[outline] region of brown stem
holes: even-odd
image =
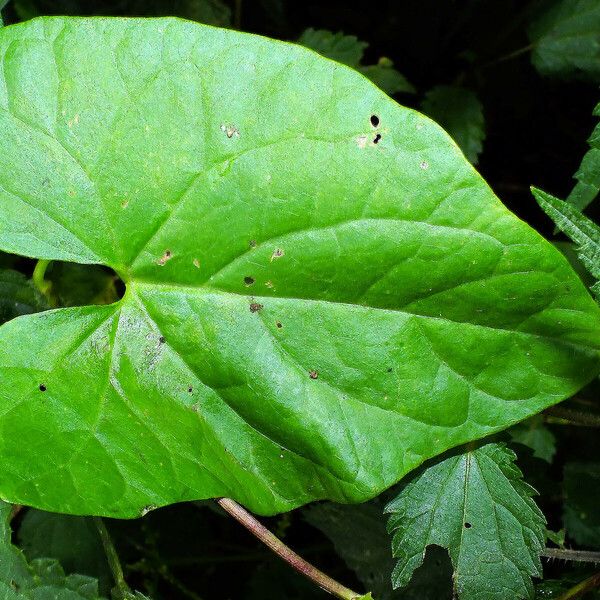
[[[220,506],[281,558],[301,574],[310,579],[325,591],[343,600],[353,600],[361,597],[361,595],[347,588],[331,578],[298,555],[265,527],[252,515],[236,502],[228,498],[221,498],[216,501]]]
[[[545,410],[544,413],[549,416],[556,417],[567,421],[571,424],[592,427],[600,427],[600,415],[598,415],[587,412],[572,409],[560,406],[554,406]]]
[[[547,558],[556,559],[574,562],[583,562],[600,564],[600,552],[584,551],[556,548],[545,548],[540,555]]]
[[[593,575],[587,579],[579,583],[560,596],[557,600],[571,600],[582,596],[593,589],[600,586],[600,572]]]

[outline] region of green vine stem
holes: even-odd
[[[54,298],[51,292],[52,284],[44,278],[48,267],[51,261],[42,259],[37,261],[37,262],[32,275],[32,281],[37,290],[46,298],[51,306],[55,306]]]
[[[133,595],[125,580],[122,568],[116,550],[109,533],[101,517],[93,517],[94,522],[98,530],[101,540],[111,571],[119,597],[123,599],[131,598]]]
[[[306,561],[287,546],[252,515],[236,502],[228,498],[221,498],[216,501],[222,508],[275,553],[297,571],[311,580],[325,591],[343,600],[354,600],[363,597],[339,583]]]
[[[600,586],[600,572],[593,575],[585,580],[579,583],[560,596],[557,600],[571,600],[578,598],[582,596],[593,589]]]

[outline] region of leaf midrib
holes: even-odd
[[[585,351],[594,350],[600,354],[600,343],[596,346],[590,346],[556,337],[494,326],[455,320],[445,317],[438,317],[407,310],[406,307],[400,308],[387,308],[372,306],[350,302],[339,302],[323,299],[304,298],[289,296],[264,296],[253,294],[244,294],[223,290],[219,288],[203,285],[197,286],[174,283],[159,283],[142,279],[134,279],[129,282],[127,290],[138,298],[135,288],[139,286],[152,291],[161,290],[166,292],[180,290],[201,295],[218,295],[242,298],[254,301],[267,303],[273,300],[280,301],[301,302],[349,307],[392,314],[399,314],[409,317],[413,317],[462,326],[469,326],[486,330],[491,330],[560,343],[576,349]],[[120,302],[126,301],[127,293]],[[536,316],[533,313],[530,317]]]

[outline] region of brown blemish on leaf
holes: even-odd
[[[316,380],[318,377],[318,372],[315,370],[310,370],[309,373],[309,377],[314,380]]]
[[[162,256],[162,257],[157,260],[157,264],[160,266],[164,266],[173,256],[171,250],[166,250]]]
[[[123,200],[121,203],[121,207],[124,209],[128,207],[129,203],[129,200]]]
[[[281,322],[280,321],[276,321],[276,327],[278,328],[282,328],[283,326]]]
[[[47,386],[43,383],[39,385],[39,391],[44,392],[47,390]]]
[[[192,394],[193,392],[193,387],[191,386],[189,386],[187,392],[188,390],[188,393]]]
[[[200,267],[200,263],[198,259],[196,258],[194,258],[193,260],[193,264],[198,270]]]
[[[280,258],[285,255],[285,254],[284,250],[280,248],[276,248],[272,253],[270,261],[272,262],[272,261]]]
[[[255,248],[257,245],[257,241],[255,240],[250,240],[249,244],[250,248]]]
[[[429,165],[428,162],[424,161],[423,160],[420,164],[420,168],[424,170],[428,169]]]
[[[233,125],[229,124],[230,125],[222,124],[220,128],[227,136],[230,139],[234,137],[239,137],[240,133],[238,129]]]
[[[378,144],[382,137],[378,132],[373,140],[373,144]]]
[[[254,278],[250,276],[246,276],[245,278],[244,276],[244,283],[247,287],[252,286],[255,282]]]
[[[250,307],[250,312],[254,313],[258,312],[263,309],[264,306],[262,304],[258,303],[251,303],[249,309]]]

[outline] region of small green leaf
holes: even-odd
[[[402,74],[393,67],[393,61],[383,56],[376,65],[363,66],[361,63],[365,49],[368,47],[368,43],[360,41],[356,36],[346,35],[341,32],[334,33],[327,30],[316,30],[309,28],[303,32],[298,42],[328,58],[347,65],[357,70],[370,79],[381,89],[390,95],[401,92],[414,93],[415,89]]]
[[[532,192],[539,205],[553,221],[557,227],[572,239],[578,246],[578,256],[587,269],[596,280],[600,280],[600,228],[572,205],[536,188],[532,188]],[[597,284],[591,288],[600,298],[600,291]]]
[[[552,432],[546,427],[542,416],[537,415],[507,430],[513,442],[522,444],[533,450],[533,456],[551,463],[556,452],[556,438]]]
[[[402,587],[409,582],[416,567],[421,564],[426,547],[434,543],[448,549],[454,569],[454,586],[458,597],[467,600],[513,600],[532,597],[533,587],[530,576],[541,576],[540,552],[545,542],[544,517],[532,499],[534,490],[523,481],[521,471],[514,465],[515,454],[502,444],[487,444],[478,448],[454,454],[422,470],[405,483],[396,499],[385,508],[391,515],[387,529],[393,534],[392,552],[399,560],[392,577],[394,588]]]
[[[590,148],[583,158],[580,166],[574,177],[577,179],[577,183],[566,200],[578,209],[583,211],[597,196],[600,190],[600,123],[598,123],[588,141]],[[594,115],[600,117],[600,102],[595,108],[593,112]]]
[[[22,315],[34,313],[48,308],[46,301],[25,276],[18,272],[13,270],[0,268],[0,324]]]
[[[475,93],[462,87],[440,85],[433,88],[427,93],[421,107],[425,113],[440,124],[452,137],[472,164],[477,164],[479,155],[482,151],[485,137],[485,125],[482,105]]]
[[[73,575],[65,576],[64,572],[58,562],[53,559],[38,559],[28,563],[20,550],[11,544],[11,532],[9,521],[12,509],[11,505],[0,501],[0,597],[7,600],[103,600],[98,596],[97,580],[80,575]]]
[[[98,580],[103,592],[108,593],[112,584],[112,578],[101,541],[96,528],[91,520],[87,518],[59,514],[29,509],[25,514],[18,532],[19,545],[28,560],[51,557],[59,562],[66,573],[76,573],[91,576]]]
[[[598,509],[600,502],[600,463],[584,462],[573,462],[565,465],[564,472],[564,485],[565,501],[563,517],[563,521],[568,536],[579,544],[596,548],[600,548],[600,513]]]
[[[415,93],[416,89],[406,78],[393,67],[393,62],[383,56],[376,65],[364,66],[359,68],[360,72],[367,77],[381,89],[390,95],[398,93]]]
[[[533,22],[528,33],[533,44],[532,63],[541,74],[562,77],[582,77],[600,83],[600,3],[596,0],[560,0],[554,3]]]
[[[333,33],[332,31],[322,29],[316,30],[312,28],[307,28],[298,39],[298,43],[317,52],[323,56],[354,68],[358,68],[363,57],[365,49],[368,47],[368,43],[359,40],[356,36],[350,35],[346,35],[342,32]]]
[[[175,19],[76,19],[44,18],[0,29],[4,82],[0,91],[0,250],[40,259],[102,265],[115,271],[127,286],[123,298],[110,305],[67,308],[16,318],[0,327],[0,429],[6,431],[0,453],[0,491],[3,498],[55,512],[132,517],[169,503],[222,496],[232,497],[259,514],[274,514],[319,499],[358,503],[374,497],[430,457],[512,425],[574,394],[600,371],[600,310],[560,252],[505,208],[444,131],[427,117],[399,105],[356,71],[299,46]]]

